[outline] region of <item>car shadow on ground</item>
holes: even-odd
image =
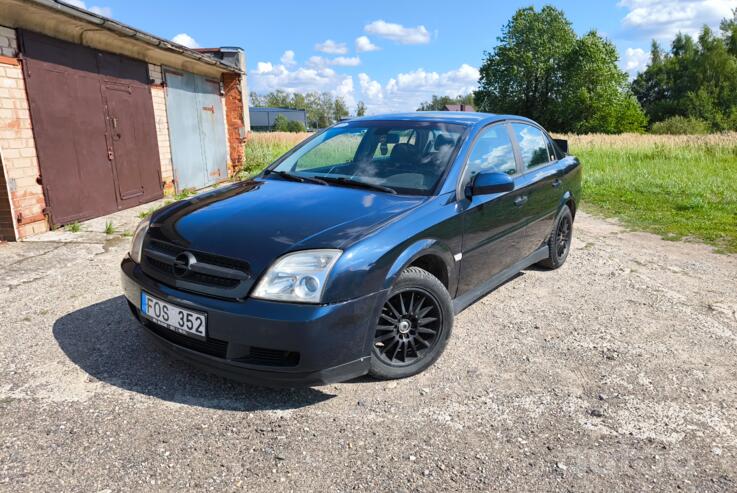
[[[249,411],[260,410],[282,410],[300,408],[328,400],[334,396],[313,388],[283,389],[271,389],[235,382],[213,375],[209,375],[182,362],[174,360],[157,350],[144,334],[141,326],[133,319],[123,295],[72,312],[56,320],[53,327],[53,335],[68,358],[95,379],[126,390],[176,403],[217,409]]]

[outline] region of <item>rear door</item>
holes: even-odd
[[[475,196],[464,202],[462,251],[461,268],[457,295],[459,296],[471,290],[512,265],[523,257],[524,227],[527,212],[525,203],[520,203],[521,194],[515,190],[511,192]],[[518,166],[509,127],[506,123],[500,123],[484,128],[475,140],[469,155],[463,182],[468,184],[478,172],[502,172],[514,177],[518,176]]]
[[[560,170],[555,166],[556,158],[546,134],[537,127],[526,123],[514,122],[511,125],[522,168],[522,174],[515,180],[517,189],[526,199],[526,208],[524,230],[521,236],[520,248],[523,257],[531,254],[545,243],[552,229],[556,211],[560,201]]]

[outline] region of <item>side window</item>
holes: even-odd
[[[530,125],[519,123],[513,123],[512,126],[518,144],[520,149],[523,165],[527,170],[539,165],[545,164],[551,161],[551,157],[549,153],[549,147],[548,140],[544,134],[538,129]]]
[[[468,161],[469,178],[480,172],[500,172],[512,175],[516,173],[516,166],[514,154],[510,138],[505,123],[488,127],[484,129],[477,139],[471,152]]]

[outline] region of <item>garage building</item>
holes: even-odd
[[[165,193],[201,188],[227,179],[242,164],[242,142],[250,129],[247,106],[242,103],[247,90],[244,53],[238,48],[193,50],[137,30],[124,24],[54,0],[0,0],[0,240],[15,240],[62,225],[97,217],[157,199]]]

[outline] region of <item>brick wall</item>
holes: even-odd
[[[40,174],[33,135],[27,97],[20,63],[17,59],[17,44],[15,30],[0,26],[0,147],[2,154],[2,171],[11,209],[17,236],[22,237],[49,230],[43,210],[46,206],[42,187],[36,182]]]
[[[164,183],[164,190],[165,194],[170,194],[174,192],[174,179],[172,159],[166,105],[166,89],[163,83],[162,68],[157,65],[149,64],[149,76],[152,81],[151,90],[157,134],[158,145],[160,157],[162,179]]]
[[[229,149],[229,165],[230,163],[229,175],[231,176],[241,168],[243,164],[245,139],[240,135],[245,127],[244,118],[243,93],[241,86],[242,77],[239,74],[223,74],[223,84],[225,95],[225,107],[226,127]]]

